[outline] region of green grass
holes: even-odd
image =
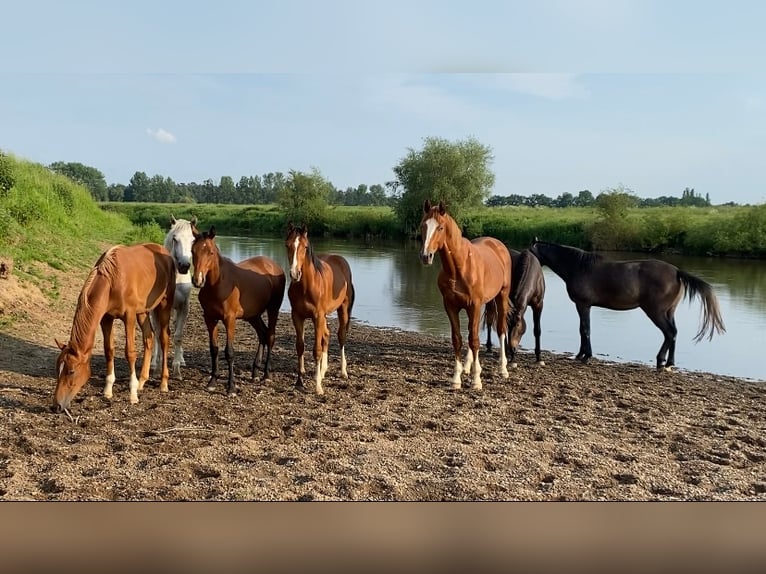
[[[162,242],[164,235],[159,226],[135,227],[125,215],[106,212],[99,207],[85,188],[62,176],[53,173],[44,166],[8,155],[1,155],[0,170],[7,186],[0,187],[0,256],[13,258],[14,272],[21,280],[28,280],[39,286],[52,299],[58,298],[59,287],[55,277],[49,270],[65,271],[90,267],[107,245],[119,243],[129,244],[144,241]]]

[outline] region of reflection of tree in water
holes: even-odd
[[[420,243],[416,241],[406,242],[403,247],[395,250],[393,259],[395,272],[392,276],[390,282],[393,302],[400,308],[407,308],[412,310],[411,320],[417,324],[420,331],[434,333],[449,334],[449,325],[446,313],[443,306],[442,297],[437,285],[437,278],[442,265],[437,256],[431,266],[423,265],[419,258]],[[465,312],[461,312],[461,328],[467,328]]]

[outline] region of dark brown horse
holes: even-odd
[[[328,353],[330,334],[325,317],[336,310],[339,322],[337,337],[340,348],[341,374],[344,378],[348,378],[345,346],[355,295],[350,266],[344,257],[334,254],[315,254],[308,237],[308,231],[305,225],[297,229],[290,222],[285,243],[290,270],[291,281],[288,291],[293,322],[296,334],[296,350],[298,358],[298,386],[303,386],[303,375],[305,371],[303,354],[305,346],[304,337],[305,320],[311,319],[314,325],[315,337],[314,351],[315,369],[315,390],[317,394],[323,394],[322,382],[328,367]]]
[[[54,409],[66,411],[75,395],[89,379],[91,373],[90,362],[98,326],[102,331],[107,372],[103,395],[110,399],[115,379],[113,321],[118,318],[124,322],[126,340],[125,355],[130,368],[130,403],[138,403],[138,394],[149,377],[152,348],[155,335],[152,322],[159,333],[162,362],[160,391],[167,392],[169,372],[167,362],[169,339],[169,325],[175,288],[175,265],[170,255],[161,245],[148,243],[131,246],[115,246],[101,255],[88,276],[79,296],[69,341],[65,344],[56,342],[61,351],[56,361],[57,381],[54,393]],[[135,326],[137,322],[143,333],[144,356],[140,377],[136,376]]]
[[[237,388],[234,381],[234,340],[236,321],[240,319],[247,321],[256,331],[260,344],[266,343],[266,357],[263,367],[263,380],[268,380],[270,372],[271,354],[275,341],[276,324],[283,299],[286,282],[284,271],[276,262],[266,256],[257,256],[235,263],[221,254],[215,242],[215,227],[211,226],[209,231],[196,235],[192,248],[192,255],[194,270],[192,278],[193,285],[200,288],[198,298],[202,307],[204,320],[208,331],[211,360],[211,374],[206,390],[213,391],[219,374],[218,365],[218,324],[223,321],[226,332],[225,358],[228,364],[228,382],[227,391],[229,396],[236,396]],[[252,362],[251,381],[255,381],[258,354]],[[263,321],[262,315],[265,311],[268,318],[268,328]]]
[[[526,330],[526,323],[524,316],[528,307],[533,309],[533,329],[535,340],[535,350],[536,364],[543,367],[545,362],[540,359],[541,315],[543,310],[545,290],[545,284],[544,275],[539,260],[527,249],[521,252],[509,248],[512,260],[512,287],[510,307],[510,313],[508,317],[508,352],[511,369],[517,367],[515,359],[520,341]],[[487,350],[491,350],[491,323],[485,323],[487,328]]]
[[[580,348],[576,358],[586,363],[592,355],[590,336],[590,308],[594,306],[615,310],[641,309],[663,333],[664,339],[656,358],[657,369],[669,369],[676,363],[674,358],[677,330],[674,315],[677,305],[685,295],[691,300],[698,296],[702,304],[702,318],[700,327],[694,338],[696,343],[707,335],[710,340],[716,332],[722,334],[725,330],[716,296],[708,283],[664,261],[653,259],[622,261],[609,260],[600,254],[589,252],[573,247],[540,241],[536,237],[530,249],[538,258],[542,264],[549,267],[565,281],[569,297],[575,303],[580,319]]]
[[[447,212],[443,202],[433,206],[427,199],[423,207],[424,212],[421,222],[422,249],[420,256],[423,264],[432,265],[435,253],[439,254],[441,266],[437,282],[450,323],[455,362],[451,385],[454,390],[460,388],[462,371],[473,372],[472,389],[482,389],[481,368],[479,361],[480,337],[479,332],[482,308],[486,304],[487,321],[495,324],[500,344],[500,371],[503,378],[509,378],[505,351],[512,265],[510,253],[503,243],[493,237],[479,237],[470,241],[464,237],[455,221]],[[460,331],[459,311],[464,308],[468,316],[468,348],[465,365],[461,364],[462,337]]]

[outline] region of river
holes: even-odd
[[[712,284],[718,298],[727,333],[695,344],[692,340],[699,326],[701,303],[682,301],[676,310],[677,335],[676,362],[679,369],[709,372],[756,380],[766,380],[766,367],[761,357],[766,339],[766,262],[758,261],[678,256],[658,256]],[[356,289],[356,300],[352,314],[353,319],[377,326],[393,327],[449,337],[449,324],[436,283],[440,265],[437,257],[430,268],[420,263],[417,242],[366,245],[349,241],[311,239],[316,250],[338,253],[346,257],[351,265]],[[593,307],[591,315],[591,341],[595,357],[621,362],[639,362],[653,367],[663,336],[641,310],[613,311]],[[578,317],[574,305],[568,298],[563,281],[546,267],[544,271],[546,284],[541,343],[542,349],[574,356],[579,348]],[[223,255],[237,261],[256,255],[269,255],[286,269],[287,265],[284,243],[282,239],[220,236],[216,239]],[[521,342],[521,361],[530,360],[533,346],[531,311],[527,311],[528,330]],[[461,311],[461,325],[465,338],[468,318]],[[289,311],[289,301],[286,295],[282,310]],[[617,258],[631,258],[630,254],[611,254]],[[647,257],[642,254],[632,254],[633,258]],[[487,335],[483,329],[482,343]]]

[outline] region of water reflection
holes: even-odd
[[[684,257],[661,257],[673,264],[710,282],[716,291],[727,330],[725,335],[695,345],[691,340],[699,325],[700,307],[698,300],[691,304],[683,300],[677,309],[676,320],[679,331],[675,360],[682,369],[707,371],[766,381],[766,369],[759,357],[761,342],[766,336],[766,262]],[[347,242],[311,238],[316,250],[336,252],[346,256],[352,268],[357,295],[353,313],[354,320],[449,337],[449,325],[436,282],[440,266],[438,259],[430,268],[421,264],[418,257],[419,244],[415,242],[368,246]],[[591,337],[595,355],[612,360],[640,362],[652,366],[662,340],[661,333],[640,310],[618,312],[594,308],[591,315]],[[545,267],[546,285],[545,307],[542,318],[542,349],[574,355],[579,347],[578,316],[561,280]],[[278,238],[219,237],[217,241],[225,255],[236,261],[255,255],[269,255],[285,268],[287,264],[283,240]],[[534,341],[530,330],[522,341],[522,360],[527,360]],[[640,258],[644,255],[609,254],[620,259]],[[467,327],[467,316],[461,311],[461,324],[465,335]],[[286,296],[282,309],[289,311],[289,302]]]

